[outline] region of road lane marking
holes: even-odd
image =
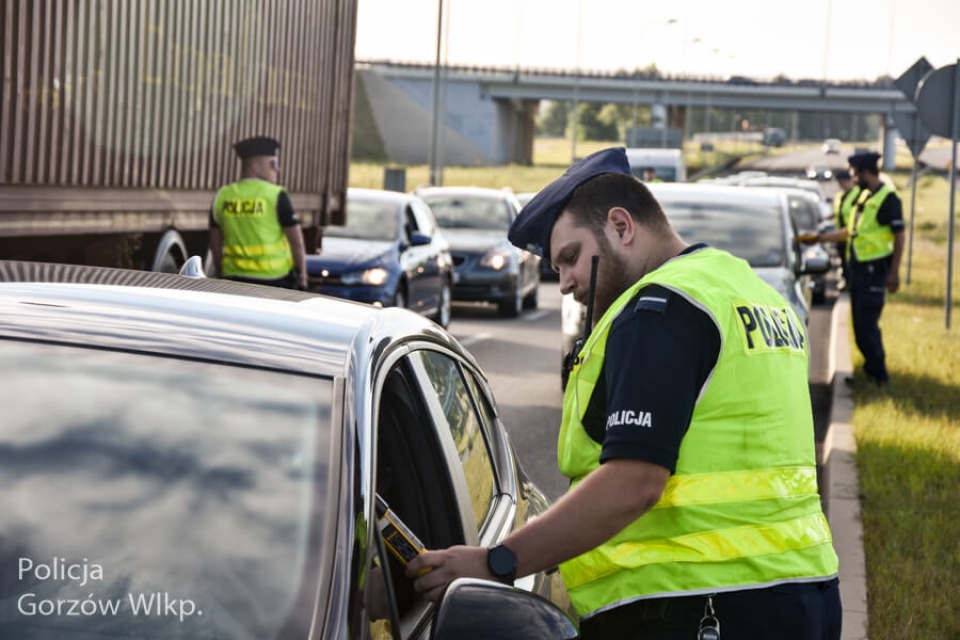
[[[471,345],[491,338],[493,336],[488,333],[480,333],[462,338],[458,338],[458,342],[464,347],[467,347]]]

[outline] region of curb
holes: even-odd
[[[867,640],[867,598],[865,560],[863,551],[859,480],[855,457],[857,449],[852,422],[854,404],[851,392],[844,381],[844,377],[852,375],[852,370],[848,323],[850,316],[849,295],[843,291],[839,296],[832,309],[829,374],[832,378],[832,402],[830,422],[823,444],[821,462],[826,474],[826,514],[833,536],[834,547],[839,558],[839,581],[843,612],[843,625],[841,640]]]

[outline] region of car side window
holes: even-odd
[[[422,350],[415,354],[421,361],[426,371],[443,415],[433,417],[448,428],[455,444],[479,532],[489,516],[499,491],[496,480],[495,470],[483,432],[483,423],[472,400],[460,366],[454,359],[436,351]]]
[[[413,214],[416,218],[419,230],[424,234],[433,237],[435,230],[435,223],[432,214],[425,204],[417,202],[412,204]]]
[[[413,232],[420,230],[415,216],[410,205],[407,205],[404,210],[404,239],[409,241]]]

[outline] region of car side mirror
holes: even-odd
[[[446,640],[468,638],[475,640],[528,640],[532,639],[573,640],[579,637],[578,629],[566,613],[541,596],[515,587],[489,581],[461,578],[450,584],[439,602],[431,636],[431,640]]]
[[[412,246],[421,246],[426,245],[431,243],[431,237],[418,231],[412,231],[409,236],[409,244]]]
[[[809,249],[804,252],[802,274],[815,275],[825,273],[830,269],[830,257],[826,250],[815,251]]]

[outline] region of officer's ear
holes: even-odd
[[[621,207],[613,207],[608,212],[607,224],[611,226],[613,231],[623,244],[628,244],[632,241],[636,231],[636,227],[635,222],[628,211]]]

